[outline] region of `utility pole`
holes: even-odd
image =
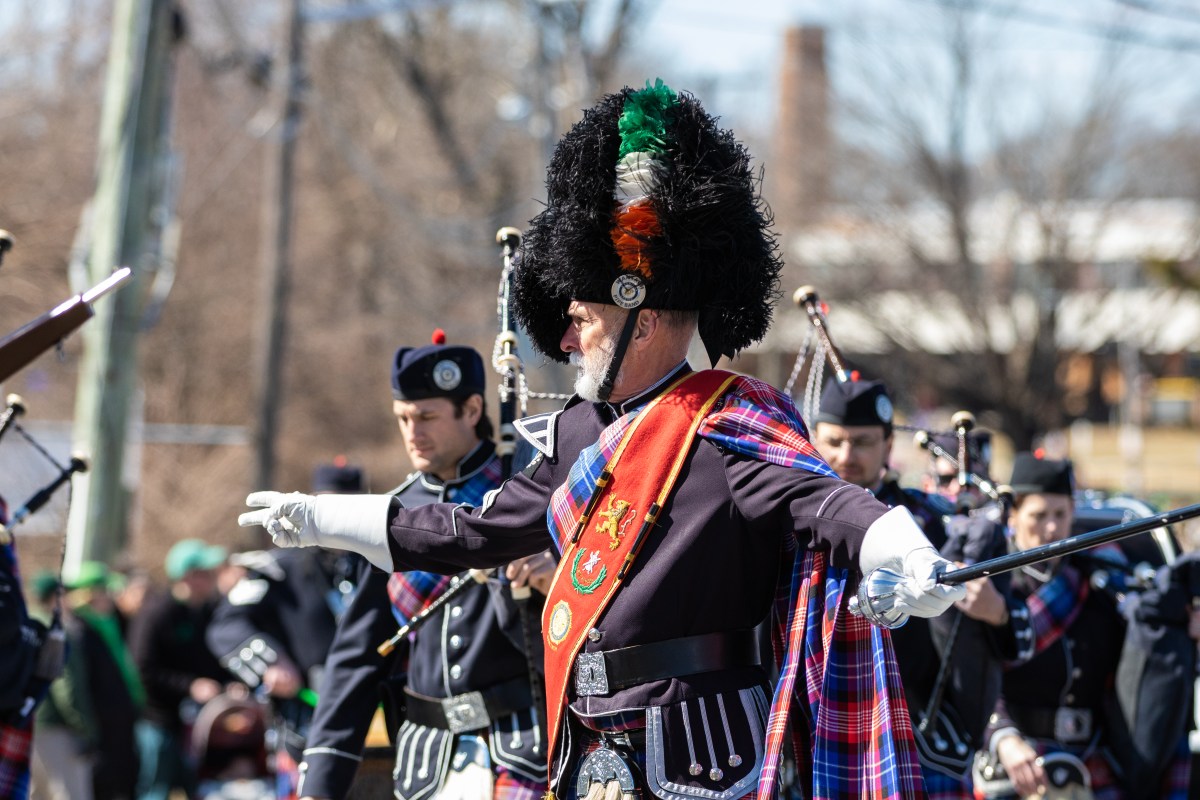
[[[115,0],[98,150],[96,190],[92,202],[91,231],[87,273],[93,285],[121,265],[133,267],[132,283],[95,308],[95,317],[82,331],[84,346],[76,398],[74,448],[91,462],[87,473],[75,476],[68,525],[66,561],[70,569],[87,559],[108,560],[126,543],[130,489],[124,482],[125,443],[138,370],[137,338],[142,316],[142,287],[145,270],[152,267],[159,243],[153,216],[161,197],[168,138],[172,72],[172,47],[176,33],[174,2],[170,0]]]
[[[273,485],[276,458],[275,443],[277,434],[283,376],[283,356],[287,335],[287,308],[290,289],[292,208],[293,204],[295,147],[301,116],[303,20],[300,0],[288,0],[284,28],[284,58],[280,69],[273,70],[277,122],[266,160],[261,273],[265,308],[258,337],[255,364],[258,412],[254,438],[257,464],[253,489],[264,489]]]

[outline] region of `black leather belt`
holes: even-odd
[[[407,719],[415,724],[448,730],[455,733],[486,728],[496,719],[531,707],[532,697],[528,678],[521,677],[478,691],[474,691],[446,698],[435,698],[417,694],[405,687]]]
[[[1094,720],[1096,715],[1091,709],[1070,707],[1046,708],[1022,706],[1015,706],[1009,703],[1006,710],[1023,734],[1034,738],[1054,740],[1064,744],[1079,744],[1089,741],[1095,731]]]
[[[577,654],[574,671],[576,694],[580,697],[604,695],[614,691],[653,681],[737,668],[757,666],[761,663],[761,653],[754,630],[743,630],[699,635],[599,652]]]

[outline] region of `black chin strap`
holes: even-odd
[[[602,382],[598,390],[598,399],[602,402],[607,402],[611,394],[622,362],[635,328],[638,315],[637,309],[628,309],[626,313],[626,318],[611,359]]]

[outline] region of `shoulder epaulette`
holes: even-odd
[[[227,598],[229,603],[236,606],[255,605],[261,601],[271,586],[266,579],[245,577],[238,581],[228,593]]]
[[[408,488],[421,477],[421,472],[417,470],[408,475],[407,477],[401,484],[388,492],[389,495],[397,496]]]
[[[548,457],[553,457],[555,452],[555,436],[558,416],[563,412],[556,411],[530,416],[514,421],[514,426],[518,433],[538,451]]]

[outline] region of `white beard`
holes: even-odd
[[[599,344],[587,357],[576,350],[569,355],[570,363],[578,369],[574,387],[575,391],[581,398],[590,402],[601,402],[600,389],[612,358],[616,343],[612,337]],[[618,370],[618,382],[621,374]]]

